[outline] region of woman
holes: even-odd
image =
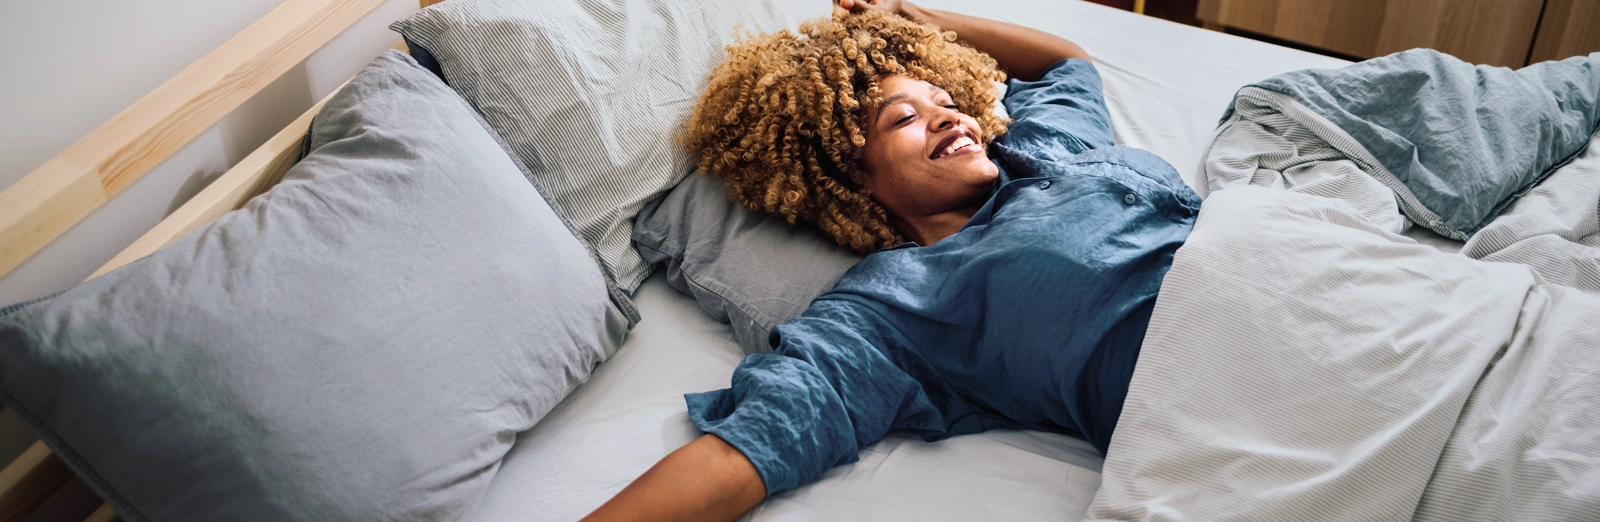
[[[594,520],[732,520],[772,494],[809,484],[834,465],[856,461],[858,451],[894,430],[912,430],[931,440],[998,427],[1050,430],[1080,436],[1106,451],[1158,289],[1199,208],[1199,199],[1167,164],[1149,153],[1114,146],[1098,77],[1085,51],[1063,38],[999,22],[926,9],[896,0],[841,0],[833,17],[736,45],[716,71],[683,137],[706,171],[722,176],[731,196],[750,207],[817,223],[829,236],[868,255],[799,318],[772,331],[773,352],[748,356],[733,374],[731,389],[686,396],[691,419],[707,434],[670,454],[589,517]],[[1001,70],[1012,77],[1003,101],[1013,121],[992,114]]]

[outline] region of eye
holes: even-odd
[[[952,103],[950,104],[944,105],[945,108],[953,110],[959,110],[959,106],[956,105]]]
[[[906,123],[910,121],[914,118],[915,114],[907,114],[894,122],[894,125],[900,125]]]

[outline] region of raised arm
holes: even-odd
[[[955,32],[962,41],[993,57],[1008,75],[1023,81],[1036,81],[1048,66],[1062,59],[1075,58],[1092,61],[1087,52],[1069,40],[1041,31],[1012,24],[945,11],[923,8],[902,0],[836,0],[839,6],[857,12],[869,9],[887,10],[918,22],[933,24],[945,30]]]

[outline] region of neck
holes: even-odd
[[[922,246],[930,246],[945,238],[957,233],[977,211],[982,205],[972,206],[931,215],[906,218],[891,215],[891,219],[898,230],[911,241]]]

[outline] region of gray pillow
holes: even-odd
[[[460,518],[472,509],[514,441],[615,351],[630,324],[629,313],[612,304],[604,276],[587,248],[549,206],[467,104],[404,54],[390,52],[369,66],[327,104],[311,126],[308,155],[272,190],[162,251],[53,297],[0,309],[0,399],[34,426],[49,445],[128,520],[443,520]]]
[[[775,31],[789,25],[772,0],[700,1],[671,0],[454,0],[437,4],[390,26],[437,59],[447,82],[474,105],[511,146],[599,253],[620,287],[631,293],[651,269],[629,245],[633,219],[643,204],[667,190],[692,169],[692,162],[673,140],[740,24],[751,31]]]
[[[802,313],[813,299],[832,288],[839,278],[861,258],[828,238],[812,224],[791,224],[779,216],[747,209],[727,198],[720,178],[697,174],[689,177],[657,201],[649,203],[640,213],[632,234],[637,248],[647,261],[665,264],[669,284],[694,297],[703,310],[719,321],[731,323],[735,339],[747,353],[769,350],[768,330]]]

